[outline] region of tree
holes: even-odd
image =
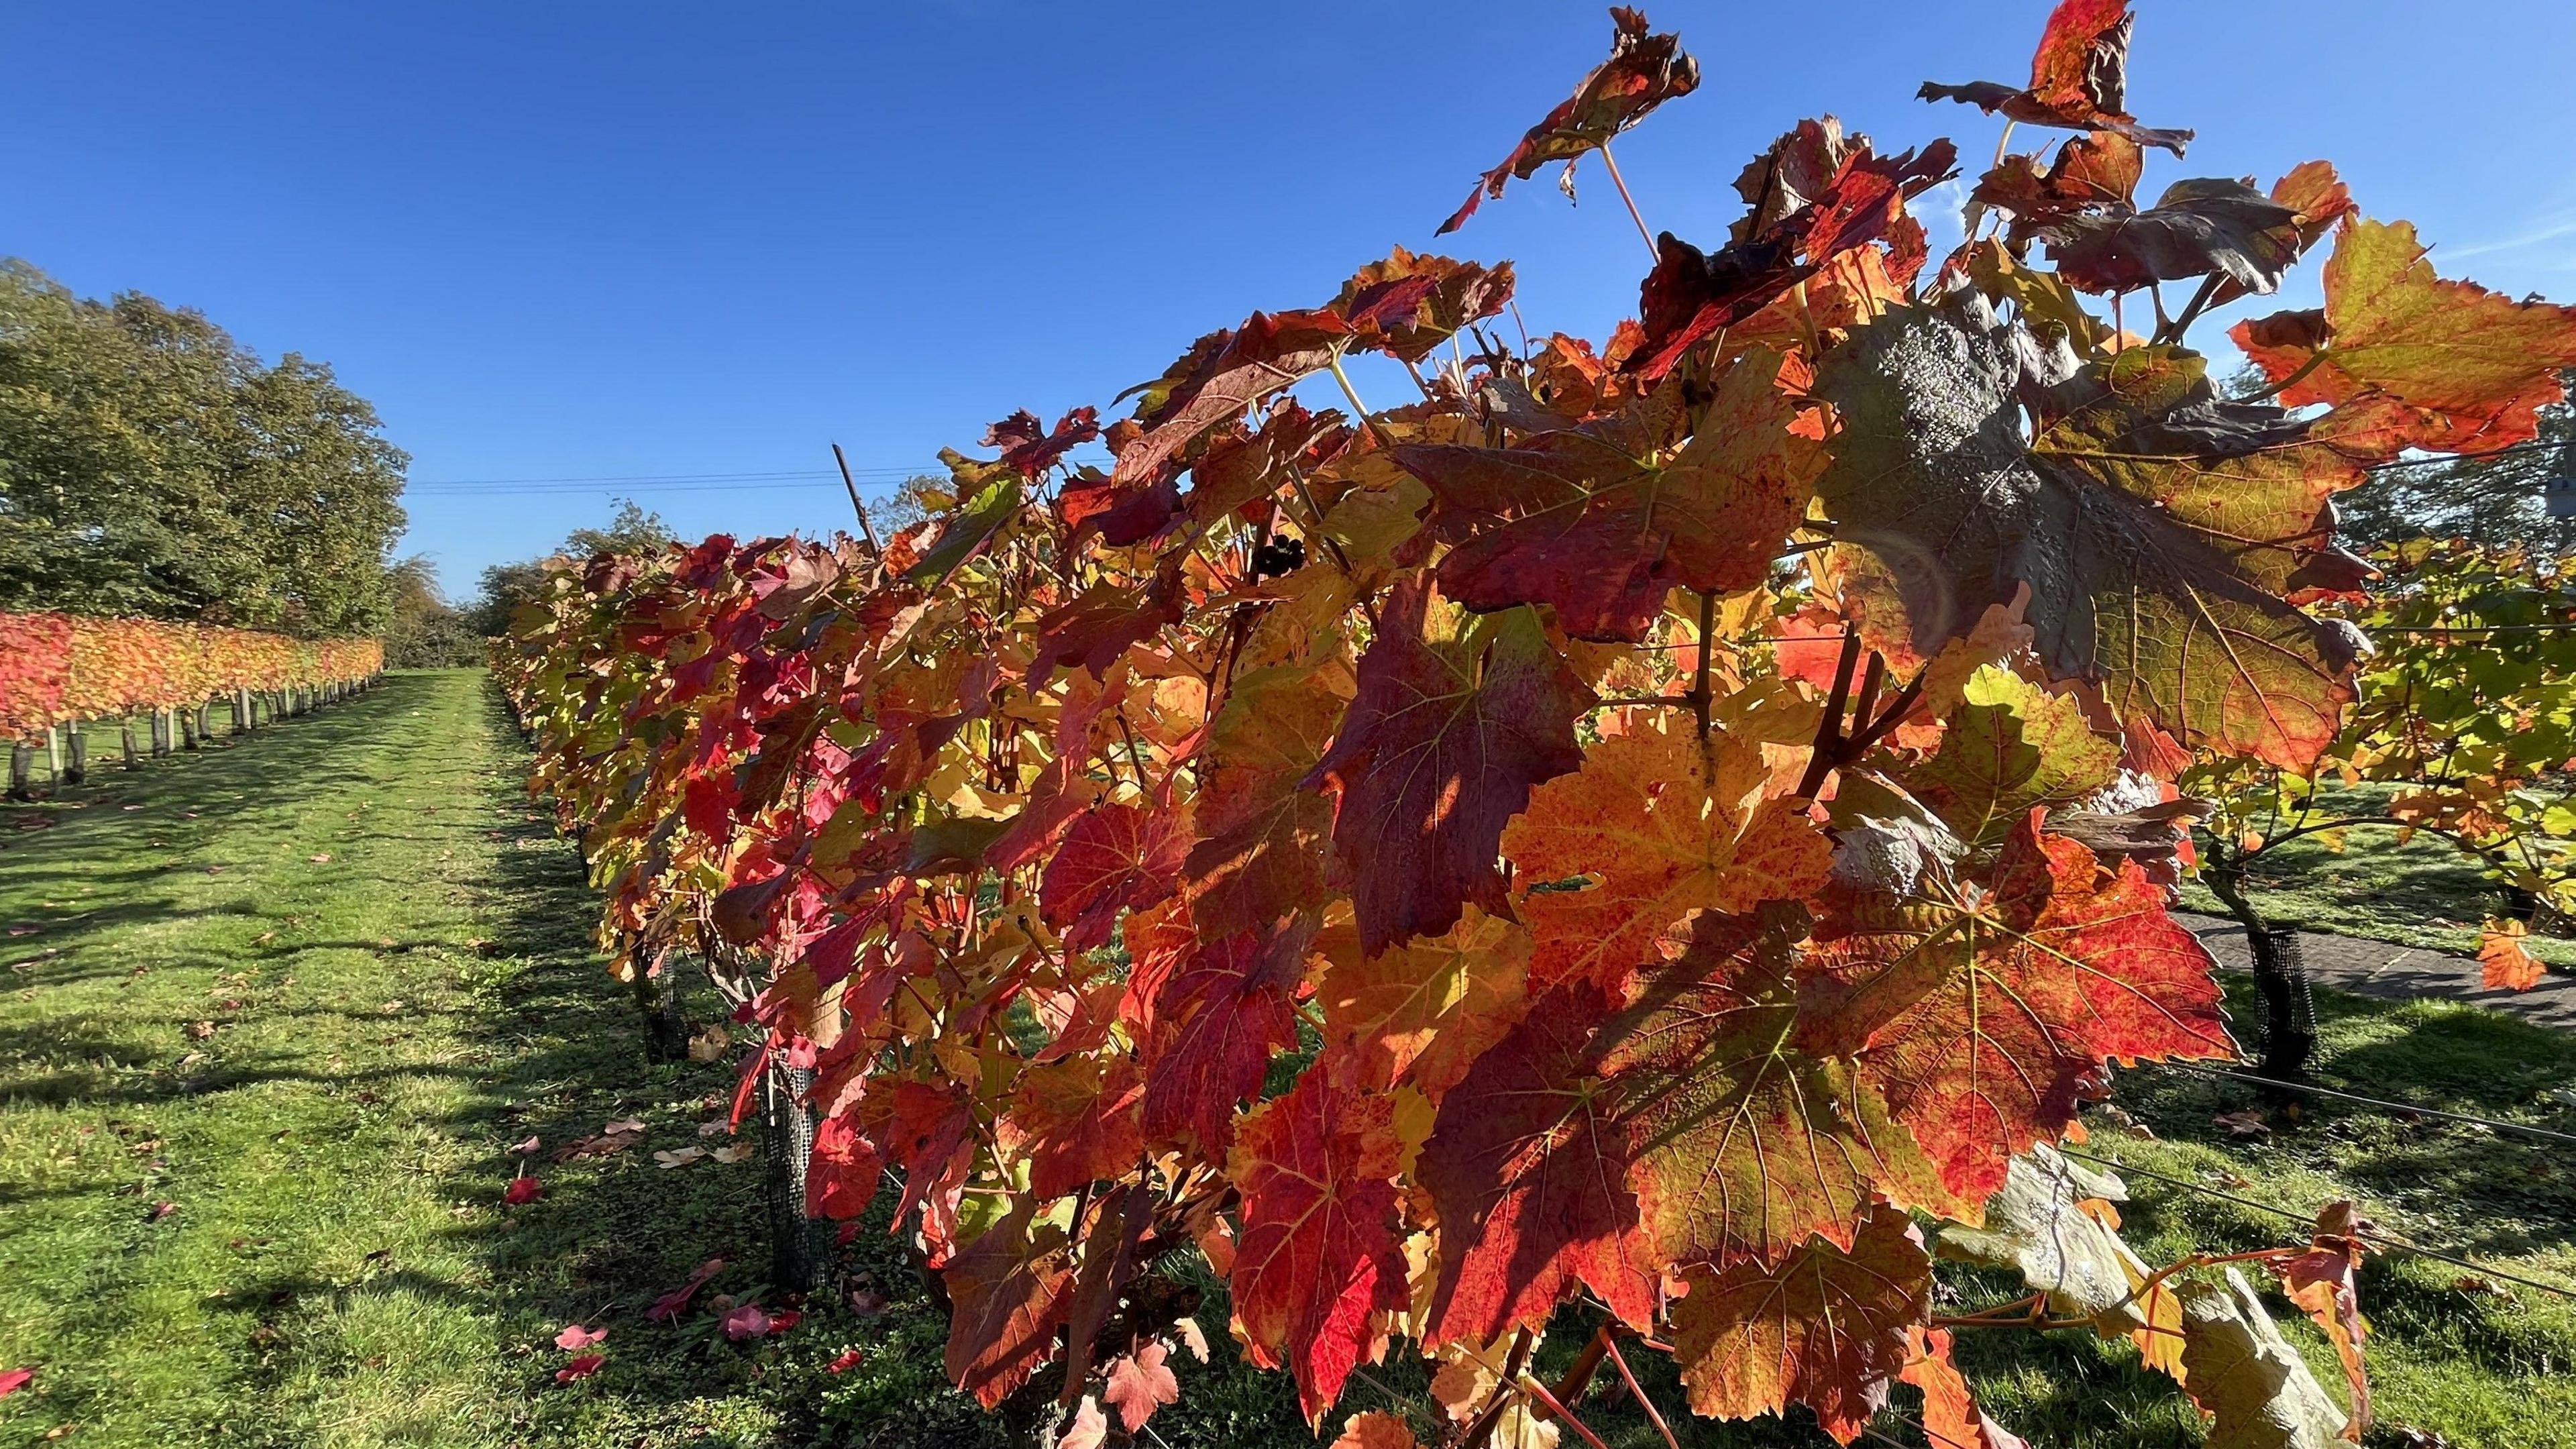
[[[2387,468],[2339,498],[2340,532],[2361,545],[2404,544],[2423,539],[2459,539],[2489,550],[2526,549],[2550,556],[2576,555],[2576,518],[2551,517],[2543,493],[2550,481],[2576,470],[2576,410],[2562,403],[2540,411],[2538,440],[2526,449],[2489,458],[2435,459]]]
[[[629,499],[620,499],[615,513],[606,525],[573,528],[559,547],[540,557],[489,566],[482,572],[479,596],[467,616],[471,627],[480,637],[496,637],[509,631],[513,614],[523,605],[544,597],[550,585],[549,563],[555,560],[581,561],[601,556],[653,554],[676,541],[677,536],[659,516]]]
[[[201,314],[129,292],[106,304],[77,298],[28,264],[0,262],[0,607],[219,622],[319,635],[379,628],[389,606],[385,552],[406,521],[397,500],[407,458],[383,438],[372,406],[337,384],[328,367],[292,354],[268,366]]]
[[[471,629],[469,615],[448,602],[439,586],[434,565],[426,554],[407,557],[388,570],[389,614],[383,633],[387,664],[397,668],[443,668],[472,666],[484,662],[484,640]]]

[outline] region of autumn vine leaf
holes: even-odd
[[[2126,111],[2126,59],[2134,21],[2126,0],[2061,0],[2050,16],[2034,58],[2028,87],[2017,89],[1991,81],[1954,85],[1926,82],[1918,93],[1921,100],[1956,100],[2030,124],[2116,133],[2142,146],[2160,147],[2180,156],[2195,133],[2189,130],[2162,130],[2140,127]]]
[[[1927,759],[1900,772],[1898,778],[1966,843],[1996,846],[2037,807],[2075,802],[2108,784],[2120,765],[2118,745],[2095,734],[2076,699],[2051,693],[2006,670],[1986,664],[1969,675],[1936,751]]]
[[[1309,776],[1335,794],[1333,843],[1349,884],[1363,951],[1375,952],[1414,936],[1446,932],[1470,902],[1498,913],[1506,908],[1506,882],[1497,862],[1501,836],[1537,784],[1574,770],[1581,762],[1574,721],[1595,699],[1557,652],[1537,616],[1524,608],[1476,617],[1440,596],[1426,580],[1397,585],[1380,614],[1380,631],[1358,664],[1358,689],[1332,745]]]
[[[2065,1133],[2086,1086],[2106,1062],[2233,1057],[2206,948],[2163,910],[2162,893],[2133,861],[2106,871],[2087,847],[2041,833],[2035,808],[2012,829],[1988,878],[1972,882],[1929,881],[1905,898],[1862,896],[1828,917],[1819,930],[1819,961],[1837,1009],[1818,1031],[1860,1047],[1860,1072],[1940,1166],[1943,1183],[1964,1199],[1981,1201],[2003,1184],[2006,1162],[2017,1152]]]
[[[1509,179],[1527,179],[1552,160],[1567,163],[1560,185],[1571,196],[1573,166],[1584,155],[1599,148],[1664,102],[1691,93],[1700,82],[1697,61],[1680,49],[1677,35],[1651,33],[1644,13],[1629,7],[1613,7],[1614,37],[1610,56],[1588,73],[1577,89],[1524,135],[1508,156],[1482,176],[1459,209],[1437,228],[1438,235],[1454,231],[1476,212],[1484,199],[1501,196]]]
[[[1291,1368],[1309,1423],[1318,1422],[1355,1366],[1370,1356],[1371,1314],[1403,1308],[1406,1300],[1405,1261],[1394,1232],[1398,1148],[1391,1101],[1382,1094],[1355,1094],[1335,1088],[1320,1074],[1308,1074],[1289,1094],[1265,1104],[1248,1118],[1235,1147],[1233,1173],[1244,1199],[1243,1222],[1231,1278],[1235,1309],[1245,1337],[1247,1358],[1262,1366]]]
[[[2290,490],[2317,505],[2317,489],[2298,477],[2254,476],[2264,489],[2249,501],[2198,486],[2214,465],[2257,456],[2298,426],[2289,418],[2182,412],[2212,401],[2206,388],[2161,414],[2120,402],[2111,378],[2095,373],[2097,437],[2112,427],[2155,450],[2118,464],[2147,470],[2156,497],[2098,478],[2113,460],[2082,431],[2044,434],[2039,449],[2024,438],[2013,390],[2022,373],[2008,334],[1974,308],[1900,309],[1858,331],[1825,362],[1815,389],[1843,415],[1843,441],[1818,484],[1818,497],[1838,521],[1834,567],[1846,603],[1873,642],[1926,658],[2029,583],[2036,591],[2025,612],[2043,662],[2055,676],[2098,681],[2118,714],[2197,742],[2304,768],[2336,733],[2361,643],[2347,626],[2308,618],[2271,586],[2288,582],[2270,555],[2236,559],[2212,544],[2232,513]],[[2192,479],[2191,489],[2163,487],[2164,478]]]
[[[1966,1211],[1851,1057],[1806,1046],[1799,1000],[1799,912],[1791,908],[1756,917],[1701,915],[1680,958],[1641,980],[1630,1005],[1605,1027],[1601,1074],[1614,1096],[1632,1160],[1628,1175],[1645,1230],[1663,1261],[1728,1265],[1742,1258],[1774,1263],[1813,1237],[1847,1250],[1874,1199],[1944,1211]]]
[[[1720,1270],[1694,1269],[1675,1313],[1675,1352],[1694,1411],[1716,1418],[1739,1419],[1779,1413],[1791,1402],[1807,1404],[1836,1442],[1848,1444],[1887,1402],[1888,1389],[1908,1364],[1909,1334],[1927,1312],[1932,1264],[1908,1215],[1882,1206],[1870,1213],[1847,1248],[1814,1240],[1773,1264],[1747,1259]]]
[[[1632,1326],[1653,1322],[1658,1279],[1627,1179],[1631,1163],[1628,1132],[1616,1115],[1617,1096],[1601,1081],[1602,1054],[1596,1031],[1617,1002],[1598,987],[1574,984],[1535,1001],[1519,1026],[1485,1054],[1444,1098],[1417,1169],[1440,1223],[1440,1273],[1431,1299],[1429,1345],[1492,1342],[1519,1328],[1541,1326],[1564,1298],[1586,1287]]]
[[[2392,437],[2407,446],[2478,455],[2527,441],[2538,434],[2537,410],[2563,396],[2558,374],[2576,363],[2576,308],[2506,298],[2475,284],[2438,277],[2411,224],[2349,219],[2324,269],[2325,305],[2322,318],[2300,323],[2301,313],[2241,321],[2231,335],[2282,390],[2284,404],[2366,402],[2374,392],[2396,403]]]
[[[1805,1404],[1847,1441],[1905,1380],[1954,1449],[2014,1449],[1948,1361],[1947,1320],[2124,1336],[2213,1409],[2222,1445],[2347,1423],[2241,1286],[2198,1257],[2150,1268],[2117,1235],[2118,1183],[2054,1153],[2119,1063],[2232,1056],[2208,953],[2165,909],[2181,820],[2210,819],[2215,860],[2300,778],[2424,779],[2434,749],[2464,770],[2400,792],[2390,814],[2489,851],[2542,810],[2525,788],[2576,752],[2566,723],[2524,703],[2568,672],[2554,653],[2361,671],[2362,634],[2556,620],[2561,572],[2420,550],[2359,560],[2337,545],[2336,496],[2409,447],[2485,451],[2527,432],[2576,352],[2576,314],[2436,278],[2407,229],[2357,222],[2332,167],[2311,161],[2271,187],[2187,179],[2140,207],[2146,148],[2181,145],[2126,113],[2127,6],[2068,0],[2052,14],[2028,85],[1932,89],[2073,137],[1987,171],[1974,203],[2010,217],[1937,263],[1909,205],[1956,173],[1948,141],[1886,152],[1827,117],[1782,132],[1735,179],[1743,216],[1709,251],[1663,237],[1634,321],[1596,342],[1505,327],[1513,270],[1394,248],[1317,307],[1260,313],[1194,341],[1106,427],[1092,408],[1004,417],[884,537],[707,541],[563,568],[496,651],[495,670],[538,744],[531,780],[592,859],[621,991],[694,960],[741,1009],[691,1053],[742,1052],[734,1121],[770,1091],[814,1108],[805,1207],[852,1230],[894,1179],[891,1219],[948,1293],[947,1374],[987,1406],[1049,1398],[1061,1444],[1097,1449],[1188,1392],[1172,1347],[1207,1348],[1181,1254],[1225,1278],[1246,1358],[1293,1374],[1309,1422],[1337,1416],[1353,1449],[1410,1445],[1403,1416],[1336,1410],[1359,1369],[1404,1342],[1439,1362],[1424,1418],[1452,1437],[1538,1449],[1584,1429],[1530,1374],[1532,1343],[1569,1302],[1608,1314],[1574,1362],[1625,1371],[1627,1343],[1673,1342],[1693,1407],[1733,1418]],[[1594,151],[1698,76],[1676,39],[1619,10],[1615,51],[1476,191]],[[2269,288],[2338,226],[2323,311],[2265,318],[2241,333],[2280,395],[2225,398],[2186,333],[2209,308]],[[2350,1227],[2253,1254],[2347,1350],[2356,1421],[2367,1415]],[[1915,1214],[1939,1218],[1936,1252],[2021,1275],[2033,1298],[1936,1319]],[[1400,406],[1300,401],[1300,385],[1370,349],[1404,364]],[[2521,939],[2498,927],[2483,954],[2498,985],[2536,977]],[[62,706],[0,662],[0,719]],[[2134,288],[2198,279],[2190,299],[2145,327]],[[0,638],[47,649],[73,628],[0,616]],[[719,1260],[646,1312],[683,1316]],[[730,1298],[719,1324],[786,1315]]]
[[[2529,930],[2521,921],[2490,921],[2482,933],[2478,956],[2482,969],[2482,985],[2491,990],[2527,991],[2541,983],[2546,970],[2523,944]]]
[[[1662,458],[1662,439],[1608,435],[1610,430],[1548,432],[1510,449],[1411,444],[1394,449],[1395,461],[1430,487],[1437,502],[1433,525],[1458,541],[1438,567],[1442,591],[1472,609],[1490,611],[1522,604],[1551,604],[1565,632],[1582,639],[1637,642],[1646,636],[1675,585],[1709,593],[1736,593],[1763,581],[1789,534],[1803,519],[1824,449],[1800,428],[1800,409],[1779,384],[1779,360],[1756,354],[1731,368],[1688,443]]]
[[[1663,938],[1700,911],[1743,914],[1767,900],[1802,900],[1823,885],[1831,865],[1831,844],[1792,801],[1770,798],[1770,772],[1758,749],[1718,730],[1703,740],[1684,718],[1596,745],[1579,771],[1534,790],[1530,809],[1507,829],[1502,844],[1526,890],[1516,905],[1536,942],[1529,973],[1538,990],[1583,980],[1616,990],[1631,972],[1661,963]]]

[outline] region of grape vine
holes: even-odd
[[[2068,0],[2052,14],[2028,84],[1926,87],[2070,139],[1977,179],[1968,242],[1935,265],[1909,203],[1956,173],[1950,142],[1889,155],[1828,119],[1783,134],[1735,182],[1748,210],[1714,251],[1660,235],[1637,317],[1607,339],[1499,340],[1512,269],[1394,250],[1319,306],[1254,314],[1197,340],[1116,419],[1013,413],[949,467],[929,521],[884,538],[730,540],[568,566],[498,655],[540,753],[533,781],[584,834],[622,975],[645,977],[678,951],[709,960],[758,1031],[736,1110],[778,1065],[812,1071],[811,1211],[847,1221],[889,1190],[953,1303],[949,1374],[988,1406],[1042,1397],[1076,1446],[1139,1429],[1171,1389],[1176,1300],[1145,1288],[1171,1254],[1194,1249],[1230,1284],[1235,1338],[1322,1422],[1357,1369],[1407,1342],[1442,1365],[1421,1416],[1355,1415],[1350,1444],[1539,1442],[1621,1344],[1669,1346],[1698,1413],[1741,1418],[1803,1405],[1847,1443],[1905,1380],[1943,1442],[2006,1444],[1947,1363],[1951,1333],[2004,1326],[2127,1334],[2233,1435],[2257,1421],[2357,1436],[2370,1417],[2352,1275],[2366,1232],[2337,1204],[2306,1245],[2150,1268],[2111,1227],[2119,1185],[2052,1152],[2121,1064],[2234,1056],[2207,954],[2164,910],[2197,761],[2310,771],[2353,704],[2371,569],[2333,544],[2331,496],[2406,449],[2484,453],[2525,439],[2576,353],[2576,314],[2435,277],[2408,229],[2367,221],[2323,162],[2272,187],[2190,178],[2137,205],[2144,149],[2186,145],[2125,113],[2123,0]],[[1526,137],[1448,225],[1550,159],[1574,165],[1698,79],[1678,41],[1619,9],[1612,55]],[[2324,308],[2240,326],[2276,395],[2224,400],[2186,337],[2209,308],[2264,292],[2331,235]],[[2344,1352],[2345,1404],[2309,1379],[2239,1270],[2271,1273]],[[2021,1270],[2029,1299],[1936,1314],[1927,1225],[1942,1253]],[[1570,1380],[1529,1377],[1530,1341],[1578,1299],[1598,1325]],[[1374,352],[1409,370],[1419,397],[1363,411],[1343,362]]]

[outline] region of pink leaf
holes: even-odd
[[[707,1261],[679,1288],[662,1296],[648,1309],[645,1316],[650,1321],[667,1321],[686,1311],[695,1294],[711,1279],[726,1266],[726,1260],[718,1256]]]
[[[728,1338],[739,1341],[761,1338],[772,1332],[775,1325],[771,1316],[756,1301],[745,1303],[729,1312],[722,1321],[722,1329]]]
[[[569,1351],[585,1349],[603,1341],[607,1335],[606,1329],[594,1331],[576,1323],[565,1327],[556,1337],[554,1341],[557,1347]]]
[[[1086,1395],[1079,1407],[1073,1420],[1056,1442],[1055,1449],[1101,1449],[1108,1434],[1108,1421],[1095,1401]]]
[[[1179,1394],[1177,1380],[1165,1363],[1169,1349],[1158,1341],[1147,1344],[1139,1353],[1116,1360],[1109,1369],[1104,1398],[1118,1409],[1123,1426],[1131,1434],[1141,1427],[1160,1405],[1177,1401]]]
[[[5,1397],[23,1387],[34,1378],[35,1370],[30,1367],[0,1372],[0,1397]]]

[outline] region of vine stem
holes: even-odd
[[[1670,1449],[1680,1449],[1677,1439],[1658,1409],[1639,1384],[1618,1348],[1614,1336],[1607,1344],[1607,1355],[1627,1388]]]
[[[1538,1400],[1551,1415],[1570,1427],[1594,1449],[1608,1449],[1607,1445],[1586,1425],[1567,1408],[1557,1395],[1525,1373],[1516,1387],[1523,1393]]]
[[[1605,139],[1598,148],[1606,170],[1641,236],[1652,260],[1660,261],[1661,253],[1653,232],[1644,220]]]
[[[1359,397],[1342,364],[1342,353],[1337,349],[1328,356],[1329,370],[1361,421],[1382,448],[1392,449],[1394,442],[1382,429]]]
[[[1712,636],[1714,629],[1716,601],[1714,593],[1702,593],[1698,619],[1698,651],[1693,684],[1688,699],[1695,716],[1700,738],[1706,740],[1712,729]]]
[[[2320,348],[2295,370],[2277,382],[2240,400],[2244,402],[2256,402],[2268,400],[2281,394],[2305,379],[2329,359],[2330,349]]]

